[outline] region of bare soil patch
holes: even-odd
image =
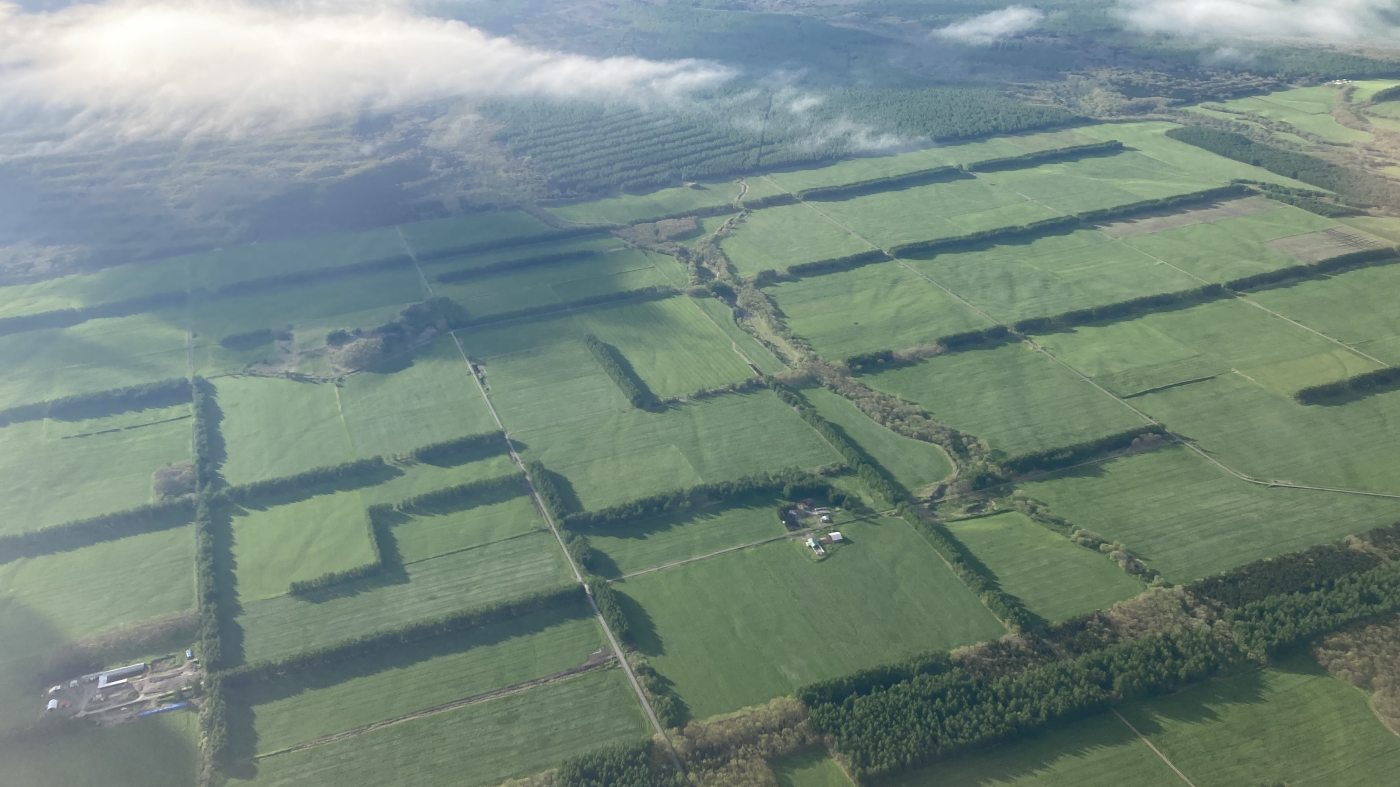
[[[1385,247],[1387,244],[1379,239],[1357,230],[1343,227],[1338,227],[1311,233],[1270,241],[1265,244],[1268,248],[1287,254],[1303,262],[1311,263],[1350,253]]]
[[[1261,197],[1248,197],[1240,199],[1221,200],[1206,206],[1182,210],[1170,210],[1143,214],[1127,220],[1102,225],[1098,228],[1107,235],[1117,238],[1141,235],[1264,212],[1277,208],[1278,204]]]

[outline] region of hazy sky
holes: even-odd
[[[1400,7],[1400,0],[1120,0],[1119,10],[1131,26],[1140,30],[1212,37],[1292,37],[1339,41],[1349,41],[1394,36],[1394,15]]]

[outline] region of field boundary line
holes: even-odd
[[[261,761],[272,757],[306,750],[352,738],[388,727],[493,700],[516,695],[546,685],[565,681],[606,666],[616,658],[610,655],[606,661],[585,664],[543,677],[422,709],[389,719],[371,723],[343,731],[326,735],[288,747],[254,756],[253,761]]]
[[[434,291],[427,279],[418,261],[415,253],[402,231],[402,225],[394,227],[406,252],[413,263],[415,270],[420,278],[420,282],[430,297],[434,295]]]
[[[592,591],[584,581],[582,573],[569,551],[553,519],[526,471],[525,478],[532,500],[550,529],[578,583],[584,587],[586,597],[598,623],[606,635],[615,657],[621,666],[657,736],[663,740],[676,771],[684,777],[686,773],[670,741],[649,702],[625,656],[624,651],[600,610]],[[449,332],[476,386],[506,441],[509,453],[515,465],[524,473],[525,466],[479,378],[471,367],[471,363],[454,330]]]
[[[1193,787],[1197,786],[1162,752],[1153,744],[1124,717],[1119,713],[1117,709],[1111,709],[1114,715],[1135,734],[1166,764],[1187,784]]]

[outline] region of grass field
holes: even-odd
[[[545,222],[523,211],[510,210],[483,212],[457,217],[403,225],[396,229],[402,234],[402,243],[416,255],[427,254],[457,247],[505,242],[546,234],[554,230]],[[402,244],[397,253],[402,253],[407,249]]]
[[[845,201],[813,203],[813,207],[839,224],[885,249],[904,243],[960,235],[999,227],[1023,224],[1057,215],[1051,210],[1031,202],[1013,191],[995,186],[983,180],[970,178],[857,197]]]
[[[825,420],[842,430],[858,447],[890,473],[894,480],[909,490],[914,491],[952,475],[953,468],[946,454],[937,446],[898,434],[874,422],[845,397],[823,388],[811,387],[802,390],[802,394]]]
[[[419,494],[467,483],[514,473],[518,470],[504,449],[503,439],[500,454],[474,460],[465,464],[433,465],[425,463],[394,461],[391,476],[374,485],[359,489],[365,505],[396,503]]]
[[[6,746],[5,757],[0,757],[0,782],[9,785],[31,785],[46,787],[88,787],[99,784],[108,787],[188,787],[196,778],[198,750],[197,713],[178,710],[134,723],[107,728],[76,726],[59,734],[32,737],[20,745]]]
[[[1152,313],[1121,322],[1079,327],[1071,331],[1037,337],[1037,341],[1059,358],[1118,395],[1124,396],[1210,376],[1229,374],[1233,371],[1286,398],[1303,387],[1328,382],[1377,368],[1377,363],[1239,299],[1226,299],[1177,310]]]
[[[333,383],[318,384],[279,378],[249,377],[220,377],[215,382],[217,403],[222,412],[221,431],[228,457],[223,466],[224,478],[232,485],[291,475],[317,467],[335,465],[351,460],[356,456],[339,407],[339,388]]]
[[[1165,133],[1176,125],[1168,122],[1149,121],[1145,122],[1103,124],[1082,127],[1076,130],[1086,136],[1100,141],[1119,140],[1143,156],[1150,157],[1185,173],[1210,173],[1211,185],[1223,185],[1233,179],[1245,179],[1307,189],[1315,188],[1296,180],[1276,175],[1264,169],[1221,157],[1189,144],[1168,138]]]
[[[1321,279],[1304,280],[1290,286],[1264,290],[1249,294],[1251,300],[1389,364],[1400,364],[1400,316],[1387,307],[1392,294],[1400,290],[1400,265],[1386,265],[1355,270]]]
[[[1341,125],[1331,114],[1338,98],[1339,89],[1325,85],[1276,92],[1261,96],[1253,96],[1224,102],[1225,106],[1233,110],[1283,122],[1298,129],[1321,137],[1326,141],[1345,144],[1373,142],[1373,134]],[[1353,97],[1354,101],[1365,100]]]
[[[709,183],[665,189],[643,195],[624,194],[619,196],[549,208],[550,212],[568,222],[584,224],[628,224],[655,219],[670,215],[726,205],[738,198],[741,188],[737,182],[729,183]]]
[[[438,514],[412,516],[408,521],[396,524],[392,531],[397,543],[400,556],[406,565],[544,530],[545,524],[536,511],[522,483],[519,496],[502,502],[493,502]]]
[[[732,342],[749,362],[757,366],[765,374],[776,374],[786,368],[773,352],[751,335],[746,332],[736,323],[733,311],[724,303],[714,298],[696,298],[693,303],[710,318]]]
[[[1324,492],[1264,487],[1236,479],[1185,447],[1165,447],[1144,454],[1056,474],[1050,478],[1023,484],[1020,488],[1075,525],[1121,541],[1172,582],[1185,583],[1254,560],[1301,549],[1400,520],[1400,501]]]
[[[773,761],[772,765],[779,787],[852,787],[851,781],[832,758],[825,751],[817,749],[787,756]]]
[[[556,426],[521,432],[525,459],[539,459],[551,470],[565,477],[585,509],[596,509],[667,490],[791,467],[816,468],[841,461],[838,454],[770,391],[731,394],[669,408],[663,412],[628,411],[576,420]]]
[[[1080,546],[1034,522],[1018,512],[1013,511],[983,518],[949,523],[948,528],[993,574],[1002,588],[1022,600],[1030,611],[1053,623],[1108,606],[1143,592],[1147,588],[1143,582],[1129,575],[1103,555]]]
[[[1125,151],[1117,155],[1043,164],[1033,168],[1009,170],[978,175],[981,179],[1011,193],[1018,194],[1056,212],[1073,214],[1201,190],[1224,184],[1229,179],[1219,178],[1212,172],[1183,170],[1160,160],[1136,151]]]
[[[849,541],[818,564],[801,542],[784,541],[731,553],[627,580],[616,585],[627,597],[634,639],[651,664],[671,682],[695,719],[730,711],[795,691],[801,685],[929,650],[941,650],[998,636],[1005,631],[912,528],[900,519],[880,519],[841,526]]]
[[[339,384],[338,401],[353,449],[359,457],[407,453],[417,447],[472,434],[495,431],[497,427],[457,346],[450,337],[441,337],[406,357],[346,378]]]
[[[1021,343],[1009,343],[998,347],[945,354],[862,378],[871,387],[918,404],[938,419],[988,441],[991,446],[1012,456],[1093,439],[1143,425],[1143,420],[1051,359]]]
[[[835,360],[866,352],[904,348],[929,343],[947,335],[990,327],[989,321],[895,261],[888,261],[840,272],[780,283],[767,289],[786,317],[790,329],[809,340],[820,355]]]
[[[586,531],[591,545],[605,556],[609,565],[599,566],[599,572],[612,576],[648,569],[760,540],[782,535],[787,532],[775,514],[776,498],[733,501],[696,510],[648,517],[622,526]]]
[[[287,596],[243,603],[237,622],[242,629],[245,661],[275,658],[365,634],[508,599],[549,588],[574,578],[553,535],[542,532],[513,538],[407,565],[401,575],[394,573],[342,585],[325,600],[308,600]]]
[[[71,422],[48,420],[17,423],[0,429],[0,534],[27,531],[143,505],[152,501],[152,473],[161,466],[190,460],[190,407],[186,405],[121,414],[107,418]]]
[[[970,251],[936,255],[933,259],[909,261],[909,265],[1000,321],[1008,323],[1031,317],[1043,317],[1159,293],[1184,290],[1201,285],[1199,281],[1097,232],[1082,230],[1068,234],[1044,236],[1027,241],[986,247]]]
[[[275,680],[258,682],[238,698],[249,718],[256,740],[239,741],[239,748],[263,754],[326,735],[539,678],[580,665],[606,642],[587,604],[580,600],[566,608],[541,612],[502,623],[436,638],[393,654],[353,659],[307,674],[288,675]]]
[[[684,270],[673,258],[636,249],[624,250],[483,278],[451,283],[436,282],[432,285],[436,295],[448,297],[461,304],[472,319],[648,287],[682,286],[686,283]]]
[[[233,555],[236,565],[239,598],[244,604],[285,594],[291,582],[311,580],[324,574],[343,571],[374,562],[375,558],[364,504],[357,490],[317,496],[306,500],[261,510],[241,510],[233,518]]]
[[[417,787],[484,787],[553,767],[564,758],[608,744],[642,737],[646,730],[645,717],[621,670],[601,670],[519,694],[396,725],[365,735],[259,762],[257,776],[250,781],[232,780],[230,784],[248,783],[257,787],[338,787],[350,782],[386,784],[407,780]]]
[[[868,245],[814,211],[810,205],[800,203],[765,208],[749,213],[719,244],[740,276],[750,276],[764,270],[783,269],[795,264],[835,258],[856,254],[869,250]]]
[[[1336,222],[1291,206],[1282,206],[1269,211],[1124,238],[1123,243],[1209,282],[1222,283],[1236,278],[1298,265],[1298,259],[1265,246],[1268,241],[1323,230],[1337,226]]]
[[[429,279],[449,271],[463,271],[515,260],[522,260],[574,252],[586,255],[593,252],[604,252],[626,248],[626,243],[620,239],[606,234],[550,240],[438,259],[420,261],[420,265]]]

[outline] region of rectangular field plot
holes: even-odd
[[[395,504],[414,496],[455,486],[511,474],[519,471],[507,453],[503,437],[498,445],[493,443],[484,450],[501,452],[484,456],[469,456],[446,460],[437,464],[400,460],[396,460],[382,478],[370,479],[378,482],[358,490],[366,506],[381,504]]]
[[[1291,206],[1279,206],[1267,211],[1126,237],[1122,242],[1206,281],[1221,283],[1237,278],[1299,265],[1299,259],[1271,246],[1277,241],[1337,227],[1333,221]]]
[[[710,318],[732,342],[746,360],[765,374],[775,374],[787,368],[773,352],[737,324],[733,310],[723,302],[714,298],[696,298],[693,303]]]
[[[1002,588],[1022,600],[1030,611],[1053,623],[1108,606],[1143,592],[1147,588],[1144,583],[1126,573],[1104,555],[1078,545],[1036,523],[1020,513],[1013,511],[983,518],[948,523],[947,527],[994,575]]]
[[[465,361],[451,337],[441,337],[408,355],[370,370],[348,376],[339,383],[338,400],[354,451],[360,457],[406,453],[418,447],[469,435],[495,431],[497,427]]]
[[[585,257],[598,253],[627,248],[626,243],[620,239],[607,234],[572,237],[539,242],[430,260],[419,260],[420,265],[430,280],[443,273],[473,270],[483,267],[569,254]]]
[[[852,787],[852,783],[832,757],[823,750],[813,750],[777,759],[771,762],[779,787]]]
[[[1075,214],[1141,201],[1177,195],[1222,185],[1228,181],[1210,175],[1188,172],[1136,151],[1128,151],[1111,156],[1045,164],[1035,168],[988,173],[979,177],[1060,213]]]
[[[719,327],[688,298],[674,297],[666,299],[644,301],[603,310],[591,310],[579,316],[578,321],[603,342],[613,345],[629,363],[641,379],[658,398],[669,398],[742,381],[754,375]]]
[[[110,267],[95,272],[76,274],[29,283],[0,286],[0,318],[12,317],[66,309],[78,309],[166,293],[185,292],[186,258],[171,259]]]
[[[806,204],[800,203],[766,208],[749,213],[719,244],[740,276],[750,276],[765,270],[783,269],[796,264],[849,256],[869,250],[869,245],[832,222]]]
[[[220,429],[226,448],[227,458],[223,466],[224,478],[232,485],[291,475],[317,467],[341,464],[356,457],[340,411],[337,386],[330,383],[318,384],[279,378],[245,377],[223,377],[214,381],[217,392],[217,404],[222,413]]]
[[[1065,235],[1044,236],[1027,242],[990,246],[967,252],[940,254],[931,259],[910,261],[911,266],[1000,321],[1008,323],[1027,318],[1049,316],[1154,294],[1184,290],[1200,286],[1199,280],[1093,231],[1081,230]]]
[[[766,289],[786,316],[792,331],[808,339],[818,353],[833,361],[866,352],[907,348],[936,341],[943,336],[990,327],[988,320],[895,261],[888,261],[840,272],[783,282]]]
[[[349,233],[261,243],[182,257],[188,264],[190,289],[214,291],[231,284],[261,278],[313,271],[404,256],[407,252],[398,233],[392,229],[358,233]]]
[[[907,490],[914,491],[952,475],[953,468],[947,456],[940,447],[898,434],[873,421],[846,398],[823,388],[814,387],[801,390],[802,396],[808,400],[822,417],[841,431]]]
[[[455,553],[530,534],[545,531],[545,524],[521,484],[520,488],[479,501],[480,505],[470,505],[429,515],[415,515],[394,523],[392,530],[401,560],[409,565],[443,555]],[[517,492],[518,496],[503,501],[497,498]]]
[[[814,203],[815,208],[841,225],[885,249],[904,243],[960,235],[1003,226],[1019,225],[1057,215],[1053,210],[1039,206],[1010,190],[999,188],[980,179],[969,178],[858,197],[845,201]]]
[[[345,491],[261,510],[237,510],[233,517],[233,549],[239,598],[244,603],[287,594],[291,582],[311,580],[324,574],[344,571],[374,562],[375,557],[364,504],[358,491]]]
[[[657,567],[744,544],[784,535],[787,531],[775,514],[776,498],[727,501],[710,507],[673,514],[653,516],[616,526],[585,531],[591,545],[605,556],[611,565],[599,568],[599,572],[612,577]]]
[[[589,510],[612,506],[638,497],[702,483],[731,479],[758,472],[796,467],[812,469],[841,461],[839,455],[795,413],[768,390],[753,393],[731,394],[667,408],[664,412],[629,411],[583,419],[521,434],[527,460],[535,458],[566,479],[582,507]]]
[[[195,710],[183,710],[163,714],[134,723],[104,727],[77,725],[57,733],[32,736],[22,742],[8,743],[0,747],[0,783],[8,785],[41,785],[45,787],[83,787],[88,784],[109,787],[186,787],[196,782],[198,769],[198,716]],[[40,696],[36,693],[30,702],[37,704]]]
[[[412,783],[416,787],[484,787],[554,767],[564,758],[614,743],[631,742],[648,732],[645,717],[621,669],[599,670],[517,694],[398,724],[363,735],[260,761],[252,780],[231,779],[229,784],[256,787],[341,787],[348,784]]]
[[[258,682],[238,692],[235,703],[248,722],[235,732],[236,744],[246,754],[265,754],[328,735],[552,675],[584,664],[591,654],[608,645],[587,604],[581,600],[564,608],[533,613],[514,620],[438,637],[394,653],[355,658],[305,673],[296,673]],[[252,732],[251,740],[238,739]]]
[[[1368,787],[1391,782],[1400,763],[1400,740],[1380,723],[1361,692],[1324,672],[1306,653],[1281,661],[1276,667],[1220,680],[1149,702],[1126,704],[1122,714],[1198,787],[1231,787],[1242,784],[1327,785],[1331,787]]]
[[[1122,542],[1172,582],[1185,583],[1263,558],[1298,550],[1400,520],[1400,501],[1328,492],[1266,487],[1239,480],[1183,446],[1171,446],[1123,459],[1064,472],[1020,486],[1027,494],[1048,504],[1055,513],[1079,527]]]
[[[1166,137],[1166,131],[1179,126],[1170,122],[1149,121],[1134,123],[1113,123],[1082,127],[1076,130],[1087,136],[1103,141],[1118,140],[1138,153],[1157,160],[1185,173],[1210,173],[1208,186],[1224,185],[1233,179],[1245,179],[1306,189],[1313,188],[1299,181],[1276,175],[1266,170],[1219,156],[1198,147]]]
[[[70,327],[23,332],[0,337],[0,366],[6,370],[0,381],[0,409],[73,395],[84,394],[168,379],[188,377],[189,371],[186,343],[185,315],[182,309],[177,312],[144,314],[127,317],[93,320]]]
[[[1120,787],[1129,773],[1133,784],[1142,787],[1181,787],[1184,783],[1159,756],[1113,714],[1105,713],[1049,729],[1041,734],[996,746],[986,751],[952,759],[891,779],[888,783],[891,787]]]
[[[1268,308],[1389,364],[1400,364],[1400,314],[1390,307],[1400,290],[1400,265],[1386,265],[1355,270],[1321,279],[1308,279],[1291,285],[1250,293],[1249,298]]]
[[[935,418],[987,441],[1010,456],[1083,442],[1143,425],[1142,419],[1047,356],[1021,343],[1008,343],[994,348],[948,353],[863,378],[867,385],[918,404]]]
[[[245,662],[272,659],[366,634],[546,590],[574,579],[552,534],[541,532],[513,538],[413,563],[389,574],[340,585],[314,598],[280,597],[244,603],[237,624],[242,628]]]
[[[429,257],[456,248],[510,242],[547,234],[554,231],[552,227],[538,218],[519,210],[481,212],[458,217],[402,225],[396,229],[402,234],[402,241],[416,255]]]
[[[630,224],[693,211],[723,206],[734,202],[741,193],[740,184],[735,183],[709,183],[665,189],[644,195],[624,194],[616,197],[549,208],[550,212],[566,221],[581,224]]]
[[[1047,335],[1036,339],[1055,356],[1118,395],[1128,396],[1234,371],[1282,396],[1290,396],[1297,390],[1379,368],[1376,362],[1239,299],[1216,301],[1184,309],[1151,313],[1127,321],[1074,328],[1068,332]]]
[[[141,506],[153,501],[153,472],[164,465],[191,460],[190,406],[182,405],[83,421],[46,420],[16,423],[0,429],[0,534],[22,532]]]
[[[685,277],[679,263],[667,256],[634,249],[623,250],[547,265],[527,268],[517,272],[450,283],[436,282],[433,286],[435,294],[448,297],[461,304],[471,318],[481,318],[521,310],[645,288],[685,285]]]
[[[1008,137],[995,137],[985,140],[963,144],[935,147],[893,155],[855,158],[825,167],[773,173],[766,177],[792,192],[851,183],[906,174],[933,168],[1018,155],[1027,151]]]
[[[1005,630],[959,581],[927,543],[903,520],[883,518],[841,526],[850,543],[835,549],[820,563],[802,543],[786,540],[726,554],[625,580],[615,587],[624,594],[635,642],[654,667],[670,680],[696,720],[794,692],[800,686],[929,650],[941,650],[1000,636]]]

